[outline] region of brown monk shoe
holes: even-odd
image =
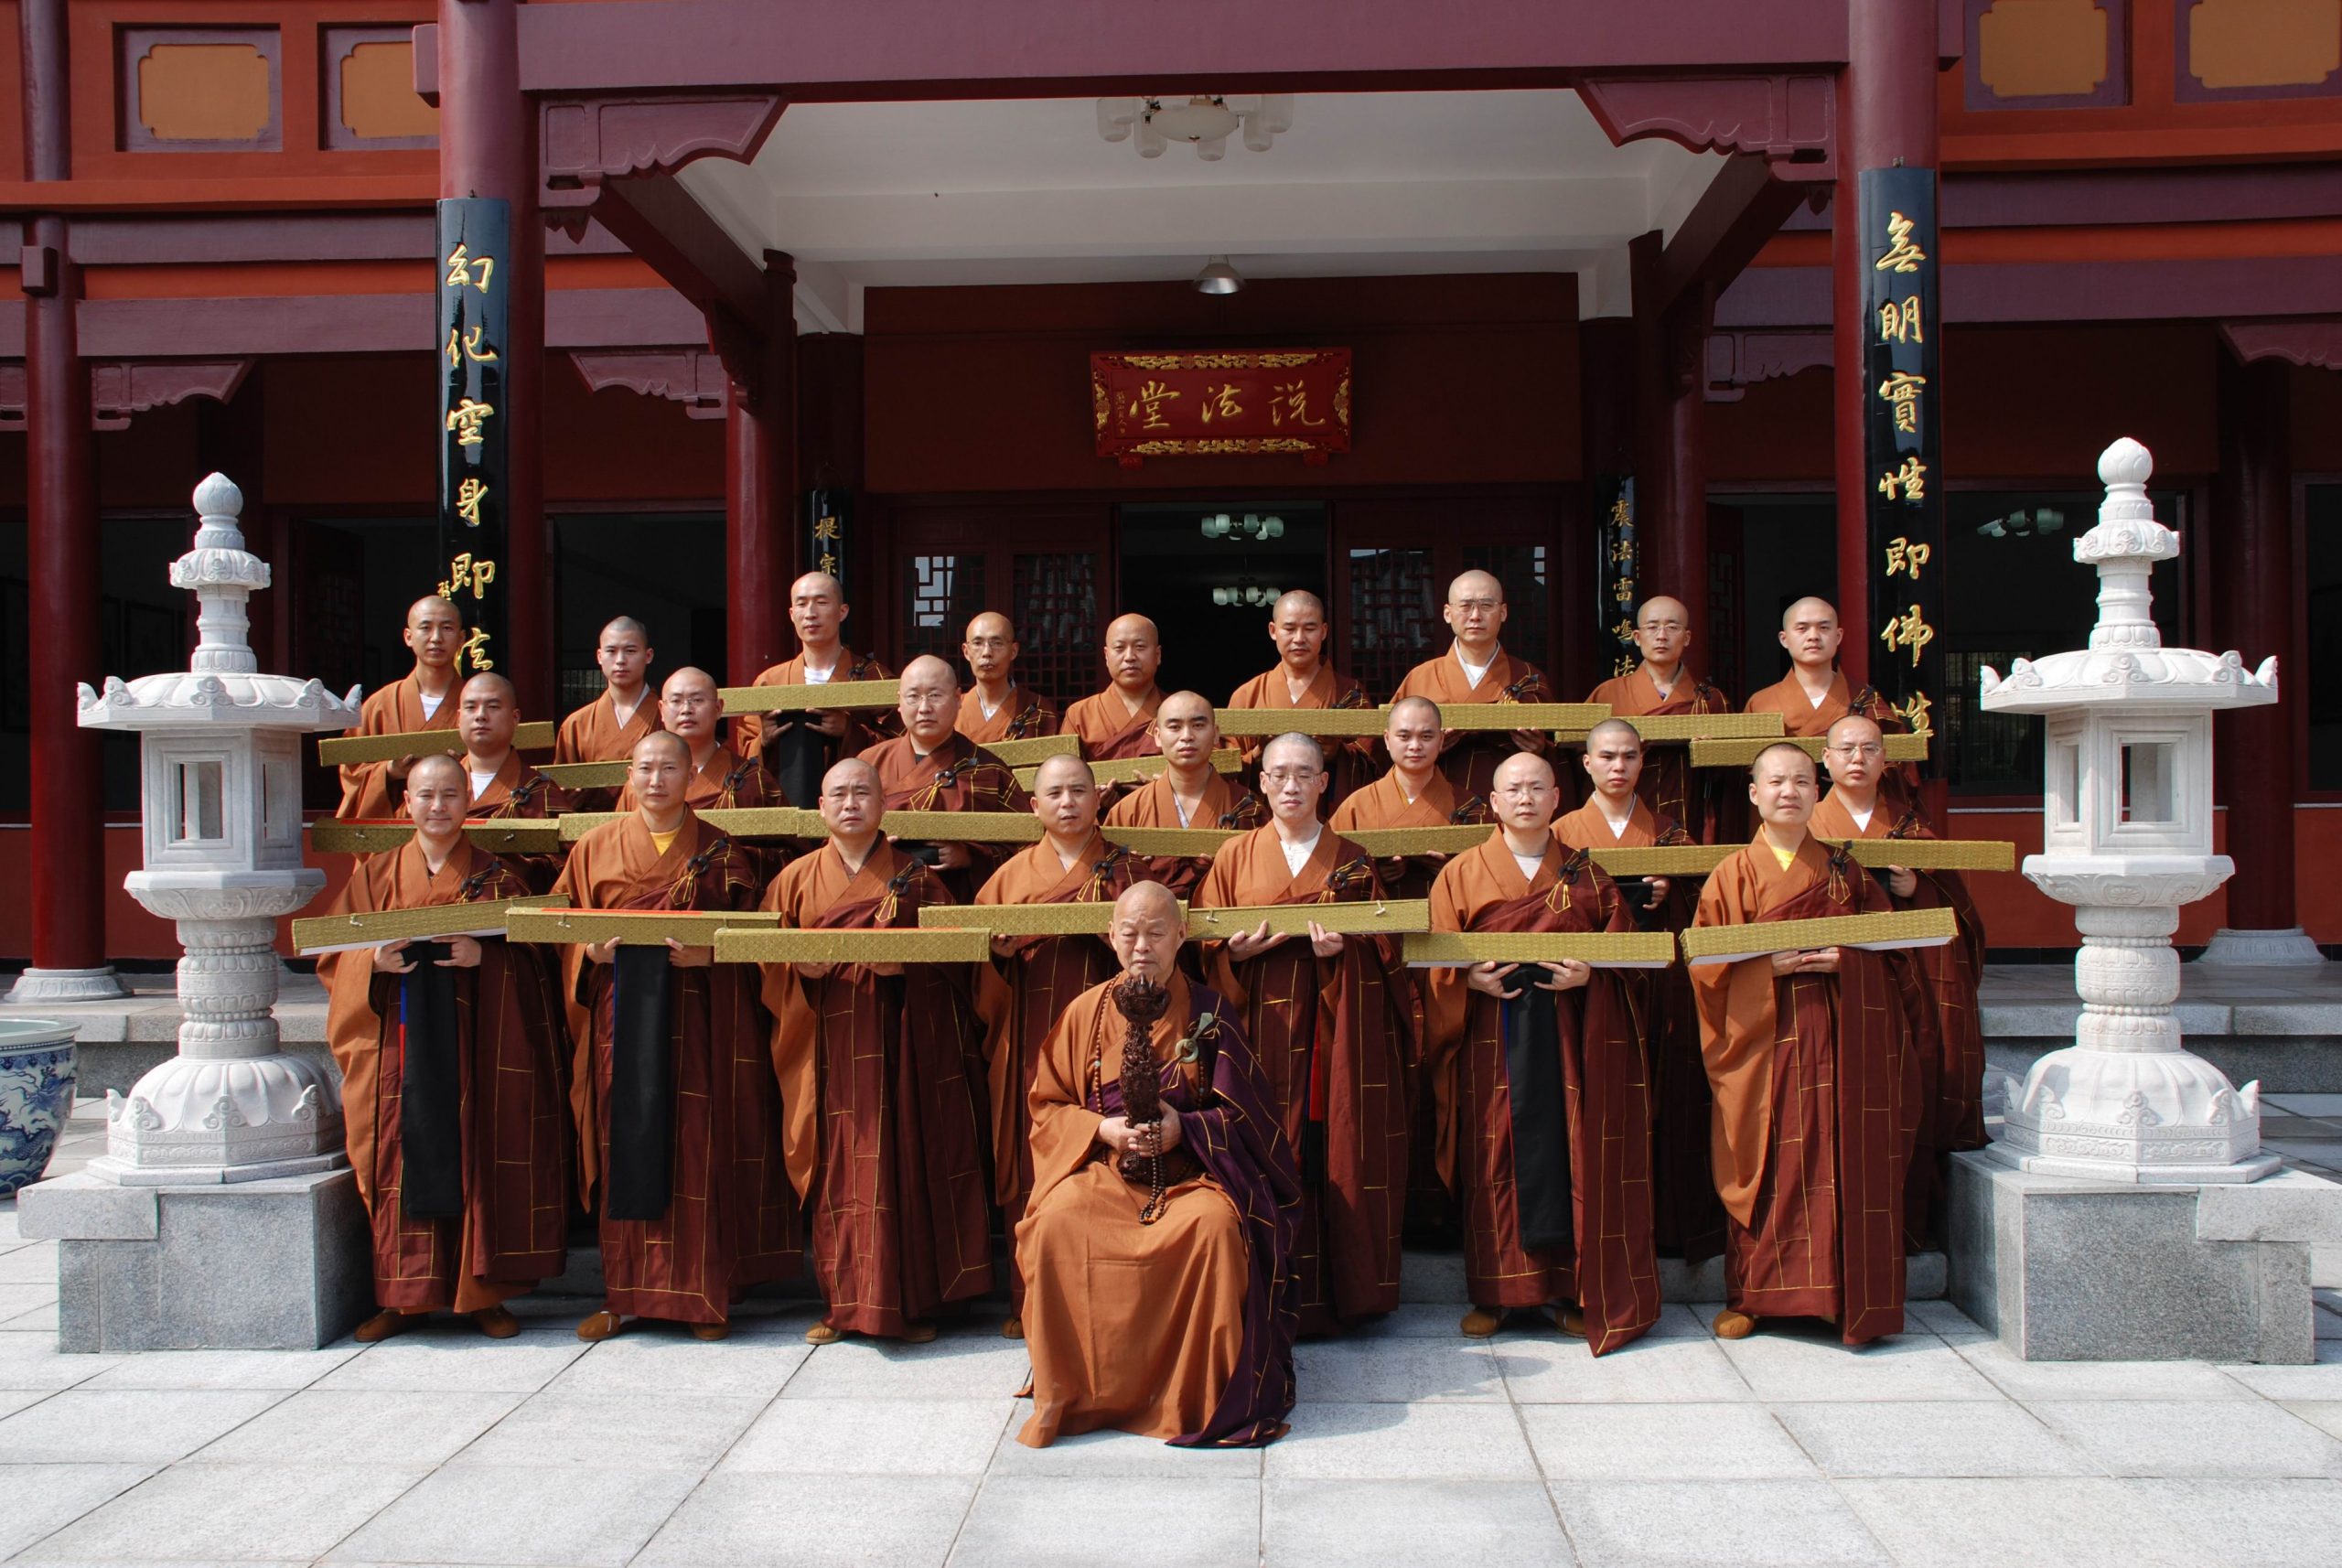
[[[1563,1335],[1574,1337],[1583,1338],[1587,1337],[1583,1314],[1578,1307],[1563,1304],[1557,1311],[1556,1316],[1557,1326]]]
[[[625,1324],[622,1316],[615,1312],[605,1310],[588,1316],[577,1325],[576,1335],[582,1341],[596,1343],[608,1339],[620,1333]]]
[[[399,1310],[385,1308],[361,1323],[352,1333],[353,1341],[363,1344],[377,1343],[404,1333],[421,1322],[425,1315],[421,1313],[409,1314]]]
[[[1502,1325],[1505,1315],[1503,1309],[1475,1305],[1462,1319],[1460,1330],[1464,1336],[1476,1338],[1487,1338],[1494,1336]]]
[[[900,1338],[902,1342],[908,1344],[923,1344],[934,1341],[938,1336],[938,1326],[929,1321],[908,1324]]]
[[[1753,1316],[1725,1307],[1718,1313],[1712,1325],[1712,1332],[1718,1339],[1739,1339],[1746,1337],[1753,1332],[1757,1321]]]
[[[1003,1337],[1013,1340],[1022,1340],[1025,1337],[1025,1330],[1020,1316],[1010,1316],[1003,1322],[1000,1331]]]
[[[689,1326],[689,1331],[694,1339],[706,1342],[721,1341],[728,1337],[731,1331],[728,1322],[717,1323],[696,1323]]]
[[[512,1313],[500,1305],[478,1310],[470,1315],[472,1321],[485,1336],[496,1339],[506,1339],[518,1336],[521,1326]]]
[[[804,1339],[810,1345],[822,1346],[838,1343],[843,1337],[843,1331],[822,1320],[805,1330]]]

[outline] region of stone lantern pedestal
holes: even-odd
[[[2008,1108],[1999,1143],[1955,1158],[1951,1279],[1953,1299],[2025,1357],[2086,1359],[2175,1358],[2299,1362],[2314,1359],[2308,1245],[2342,1238],[2342,1187],[2290,1172],[2261,1149],[2257,1083],[2239,1087],[2184,1046],[2175,1011],[2181,974],[2172,940],[2182,906],[2206,898],[2234,873],[2233,862],[2212,853],[2212,714],[2277,701],[2275,660],[2249,671],[2237,654],[2165,648],[2151,613],[2151,568],[2179,553],[2179,535],[2156,521],[2145,491],[2153,458],[2127,437],[2108,448],[2099,465],[2107,491],[2097,525],[2075,542],[2075,558],[2100,574],[2099,618],[2087,648],[1982,673],[1984,709],[2045,718],[2044,852],[2025,858],[2024,874],[2049,897],[2072,906],[2082,943],[2074,970],[2083,1007],[2073,1045],[2037,1059]]]
[[[337,699],[313,682],[259,673],[248,639],[247,597],[270,584],[270,567],[242,548],[239,490],[215,473],[194,492],[200,519],[192,550],[171,566],[171,582],[199,599],[199,641],[187,671],[80,688],[81,725],[141,734],[144,865],[124,885],[146,909],[175,923],[186,953],[178,966],[179,1050],[108,1101],[108,1153],[80,1174],[27,1188],[18,1199],[25,1236],[59,1240],[59,1344],[65,1350],[317,1347],[342,1334],[371,1304],[364,1215],[346,1158],[338,1085],[318,1063],[278,1049],[276,922],[314,898],[325,875],[302,862],[299,747],[309,734],[353,725],[359,693]]]

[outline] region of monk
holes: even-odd
[[[856,756],[881,739],[890,725],[874,724],[869,715],[841,710],[744,715],[738,722],[734,743],[742,755],[757,758],[779,781],[788,804],[812,807],[823,771],[840,758]],[[842,640],[842,626],[851,612],[839,580],[828,573],[813,572],[798,578],[790,589],[790,618],[800,643],[798,654],[758,673],[753,685],[812,685],[886,679],[890,673],[877,659],[855,655]]]
[[[1227,702],[1228,708],[1287,710],[1365,709],[1373,705],[1363,685],[1333,669],[1324,656],[1330,628],[1323,600],[1304,589],[1284,593],[1274,604],[1268,630],[1279,656],[1277,666],[1239,686]],[[1350,741],[1329,748],[1334,777],[1327,797],[1329,809],[1336,808],[1371,776],[1366,764],[1370,742]],[[1256,765],[1262,746],[1258,740],[1244,746],[1246,765]]]
[[[951,666],[940,658],[925,654],[909,661],[899,679],[899,713],[905,734],[865,750],[861,757],[877,771],[887,810],[1025,812],[1031,801],[1008,766],[956,730],[962,702]],[[947,842],[919,847],[912,852],[931,861],[954,902],[967,902],[1008,854],[1011,846],[990,843]]]
[[[1637,669],[1597,684],[1586,701],[1608,705],[1612,718],[1729,713],[1731,704],[1724,693],[1686,666],[1692,638],[1689,610],[1680,600],[1660,595],[1645,601],[1638,610],[1632,636],[1641,657]],[[1644,753],[1640,766],[1639,795],[1656,815],[1683,826],[1699,843],[1716,843],[1717,804],[1710,779],[1691,769],[1688,746],[1671,744]]]
[[[814,1272],[829,1306],[806,1340],[829,1345],[849,1332],[919,1343],[933,1339],[942,1306],[987,1294],[993,1287],[980,1095],[965,1067],[981,1057],[980,1031],[963,976],[940,964],[765,964],[765,1004],[773,1016],[772,1059],[788,1108],[787,1175],[812,1211]],[[831,837],[822,848],[794,862],[772,881],[762,904],[796,929],[916,928],[921,905],[951,901],[931,868],[884,840],[885,797],[872,765],[851,757],[824,775],[819,808]]]
[[[1176,961],[1183,935],[1177,903],[1160,884],[1137,883],[1117,898],[1111,940],[1124,979],[1168,988],[1167,1006],[1149,1029],[1162,1077],[1160,1122],[1132,1125],[1120,1091],[1129,1024],[1115,1002],[1119,981],[1093,986],[1071,1003],[1041,1049],[1029,1101],[1034,1180],[1030,1205],[1015,1233],[1019,1265],[1032,1283],[1027,1305],[1033,1413],[1017,1435],[1026,1446],[1047,1446],[1061,1435],[1112,1427],[1195,1448],[1262,1445],[1283,1434],[1295,1401],[1292,1258],[1300,1210],[1300,1182],[1267,1079],[1227,1001],[1180,973]],[[1146,1186],[1124,1176],[1116,1161],[1127,1154],[1145,1162]]]
[[[1716,1184],[1728,1218],[1725,1254],[1726,1305],[1712,1325],[1717,1337],[1745,1338],[1761,1316],[1816,1316],[1832,1323],[1849,1346],[1901,1332],[1905,1293],[1904,1193],[1914,1144],[1918,1072],[1910,1046],[1899,954],[1832,946],[1692,966],[1703,1051],[1715,1103],[1712,1149]],[[1783,742],[1756,757],[1748,794],[1760,823],[1755,840],[1706,881],[1695,924],[1707,928],[1887,911],[1890,900],[1857,863],[1808,831],[1818,792],[1814,762],[1802,749]]]
[[[360,724],[347,734],[358,736],[456,728],[457,660],[466,639],[459,612],[447,599],[428,596],[411,605],[401,639],[414,655],[414,666],[408,675],[368,695],[361,705]],[[389,761],[343,765],[339,770],[343,794],[334,815],[342,820],[383,820],[397,814],[392,786],[403,779],[416,758],[411,756]]]
[[[589,1018],[578,1048],[571,1097],[579,1140],[581,1199],[597,1220],[606,1305],[579,1323],[577,1337],[592,1343],[619,1333],[632,1316],[680,1321],[703,1341],[726,1337],[731,1305],[753,1285],[795,1274],[803,1266],[797,1208],[781,1167],[781,1119],[753,975],[737,965],[714,965],[711,947],[624,945],[617,938],[585,945],[576,996]],[[736,843],[703,822],[684,800],[691,757],[684,738],[662,730],[636,743],[627,785],[636,804],[622,819],[593,828],[575,844],[555,890],[575,908],[644,910],[742,910],[755,907],[758,890],[752,866]]]
[[[1663,971],[1648,972],[1646,1022],[1654,1115],[1651,1130],[1654,1236],[1661,1255],[1680,1255],[1695,1264],[1722,1252],[1724,1214],[1715,1195],[1709,1152],[1712,1097],[1701,1052],[1697,1014],[1687,969],[1679,960]],[[1653,811],[1641,790],[1649,756],[1632,722],[1613,717],[1588,732],[1583,763],[1593,788],[1586,804],[1556,819],[1553,831],[1568,850],[1690,845],[1693,839],[1677,822]],[[1677,933],[1692,923],[1699,889],[1698,880],[1653,876],[1618,880],[1619,890],[1641,928]]]
[[[1166,757],[1166,771],[1116,800],[1104,820],[1112,827],[1210,828],[1248,831],[1264,824],[1268,814],[1256,797],[1239,782],[1217,772],[1209,761],[1220,741],[1216,718],[1208,700],[1194,692],[1180,692],[1162,700],[1154,721],[1152,747]],[[1179,898],[1188,897],[1209,867],[1206,856],[1151,856],[1141,875],[1167,885]]]
[[[618,617],[602,628],[596,648],[596,661],[606,680],[606,691],[564,718],[558,730],[553,760],[558,764],[611,761],[628,758],[635,743],[659,725],[658,702],[648,686],[647,673],[656,656],[643,623],[630,617]]]
[[[751,757],[744,757],[720,743],[721,693],[713,676],[698,667],[684,666],[672,672],[662,684],[656,727],[681,737],[689,751],[690,766],[685,790],[685,802],[693,810],[774,807],[785,804],[778,781]],[[628,789],[620,791],[614,809],[629,811],[638,804]]]
[[[1065,713],[1061,732],[1078,736],[1083,756],[1092,761],[1124,758],[1150,754],[1156,750],[1152,721],[1164,698],[1156,683],[1162,655],[1160,636],[1153,620],[1132,613],[1116,618],[1108,627],[1103,654],[1111,682],[1104,690],[1074,703]]]
[[[1954,911],[1960,934],[1948,945],[1913,950],[1907,955],[1926,991],[1928,1028],[1917,1040],[1920,1101],[1918,1145],[1907,1191],[1907,1230],[1914,1246],[1943,1240],[1950,1153],[1983,1147],[1982,1080],[1985,1059],[1980,1032],[1978,987],[1987,946],[1985,929],[1962,879],[1957,872],[1890,867],[1880,876],[1896,908],[1949,908]],[[1892,817],[1883,802],[1883,734],[1871,720],[1852,714],[1832,725],[1822,757],[1832,785],[1814,812],[1810,831],[1825,840],[1868,839],[1934,840],[1939,836],[1916,807]]]
[[[1015,680],[1015,666],[1021,650],[1014,625],[1006,616],[988,610],[970,619],[961,650],[972,674],[972,684],[963,695],[955,728],[978,745],[1057,735],[1060,721],[1056,706],[1047,697],[1023,688]]]
[[[1042,1044],[1058,1018],[1080,995],[1115,974],[1118,966],[1106,941],[1095,936],[994,937],[992,962],[978,973],[978,1008],[984,1024],[995,1199],[1011,1237],[1025,1212],[1034,1176],[1026,1107]],[[1144,863],[1105,840],[1098,831],[1099,791],[1088,764],[1068,754],[1045,759],[1036,777],[1031,807],[1047,837],[1009,858],[979,890],[974,902],[986,907],[1112,901],[1141,879]],[[1026,1282],[1012,1258],[1012,1312],[1002,1330],[1006,1337],[1021,1337]]]
[[[1255,929],[1236,929],[1203,947],[1206,976],[1233,1008],[1262,1064],[1287,1140],[1301,1153],[1303,1208],[1294,1262],[1302,1333],[1326,1333],[1389,1311],[1396,1306],[1408,1154],[1406,1067],[1417,1054],[1413,991],[1387,938],[1344,936],[1310,921],[1305,937],[1270,932],[1264,918]],[[1295,734],[1275,737],[1263,751],[1262,779],[1273,822],[1224,843],[1192,900],[1196,909],[1380,900],[1383,895],[1370,856],[1320,822],[1317,805],[1327,784],[1324,754],[1312,737]]]
[[[376,1315],[354,1331],[367,1344],[406,1331],[435,1309],[466,1316],[489,1337],[511,1337],[520,1326],[502,1303],[564,1272],[569,1169],[560,1000],[553,967],[543,950],[461,934],[436,943],[399,942],[320,956],[317,973],[329,991],[328,1037],[341,1074],[349,1158],[370,1218]],[[340,914],[504,899],[529,890],[510,869],[465,839],[467,781],[451,757],[421,757],[406,775],[404,807],[416,836],[398,850],[371,855],[358,865],[329,912]]]
[[[1835,607],[1825,599],[1810,596],[1797,600],[1785,611],[1778,640],[1791,660],[1791,671],[1778,683],[1751,694],[1746,712],[1781,714],[1788,736],[1824,736],[1832,724],[1851,712],[1870,719],[1885,733],[1906,733],[1908,727],[1874,688],[1867,685],[1855,692],[1835,666],[1843,634]],[[1890,769],[1882,780],[1893,815],[1898,816],[1917,800],[1917,769],[1905,763]]]
[[[471,791],[467,815],[476,819],[523,817],[541,818],[567,810],[568,795],[525,762],[512,746],[520,720],[517,693],[511,682],[500,674],[487,672],[474,675],[465,682],[459,693],[457,728],[465,748],[461,760]]]
[[[1500,581],[1488,572],[1475,570],[1459,575],[1450,585],[1442,616],[1455,636],[1451,649],[1437,659],[1418,665],[1400,682],[1395,696],[1424,696],[1445,709],[1454,704],[1550,702],[1551,689],[1541,671],[1503,650],[1499,636],[1509,613]],[[1441,764],[1467,822],[1491,821],[1488,795],[1498,764],[1518,749],[1542,754],[1550,744],[1544,732],[1523,729],[1509,733],[1451,732],[1445,737]]]

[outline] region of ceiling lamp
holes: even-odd
[[[1294,98],[1288,93],[1234,98],[1198,94],[1186,100],[1150,98],[1106,98],[1097,102],[1097,125],[1101,137],[1112,144],[1133,139],[1143,158],[1159,157],[1167,145],[1176,142],[1192,145],[1201,161],[1218,161],[1224,156],[1229,136],[1241,129],[1244,146],[1254,153],[1269,150],[1275,136],[1292,129]]]
[[[1276,587],[1244,584],[1216,585],[1211,590],[1213,604],[1222,607],[1272,607],[1282,595]]]
[[[1256,542],[1282,538],[1285,530],[1284,521],[1273,513],[1264,517],[1255,514],[1245,514],[1237,520],[1227,513],[1207,514],[1201,521],[1201,533],[1208,539],[1227,539],[1231,537]]]
[[[1210,258],[1193,281],[1193,285],[1198,293],[1215,295],[1230,295],[1240,292],[1244,285],[1244,279],[1230,263],[1225,256]]]

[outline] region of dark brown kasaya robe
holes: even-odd
[[[1904,1191],[1916,1136],[1918,1072],[1910,1042],[1913,1015],[1925,1003],[1904,955],[1846,947],[1839,972],[1775,976],[1768,956],[1692,966],[1705,1058],[1715,1100],[1713,1149],[1717,1186],[1727,1213],[1726,1305],[1753,1316],[1819,1316],[1833,1323],[1851,1345],[1902,1331],[1905,1294]],[[1699,904],[1697,926],[1737,925],[1887,911],[1889,899],[1856,863],[1809,833],[1786,868],[1761,836],[1710,876]]]
[[[1026,1111],[1041,1044],[1072,1001],[1119,971],[1107,940],[1098,936],[1018,938],[1013,952],[996,955],[978,972],[977,1004],[984,1027],[995,1200],[1011,1236],[1024,1214],[1034,1176]],[[1144,863],[1095,833],[1069,867],[1048,841],[1027,847],[1004,863],[975,897],[978,906],[1110,902],[1140,879]],[[1012,1301],[1020,1314],[1025,1302],[1025,1280],[1012,1261]]]
[[[1155,755],[1160,751],[1152,729],[1155,716],[1166,694],[1157,687],[1150,687],[1133,714],[1120,687],[1110,684],[1106,689],[1075,702],[1065,713],[1060,733],[1078,736],[1083,757],[1090,762]]]
[[[1646,743],[1637,792],[1656,814],[1681,825],[1700,843],[1717,843],[1723,778],[1729,770],[1692,768],[1688,744]],[[1641,717],[1731,713],[1728,696],[1703,678],[1681,669],[1670,693],[1662,697],[1645,666],[1601,683],[1588,695],[1587,702],[1608,705],[1611,717],[1631,720]]]
[[[662,727],[657,693],[645,686],[640,700],[625,723],[618,720],[613,697],[608,690],[565,717],[558,729],[552,760],[555,765],[629,760],[636,743]],[[614,810],[618,786],[597,786],[574,791],[575,810],[586,812]]]
[[[1298,700],[1294,699],[1282,660],[1277,666],[1246,682],[1231,694],[1226,706],[1232,709],[1267,709],[1285,712],[1369,709],[1375,706],[1363,685],[1322,661]],[[1320,809],[1328,813],[1373,779],[1374,740],[1367,736],[1345,741],[1325,736],[1320,741],[1327,753],[1329,783]],[[1251,737],[1241,746],[1249,775],[1256,777],[1259,757],[1267,737]]]
[[[1776,684],[1753,693],[1746,705],[1746,713],[1780,713],[1786,735],[1796,737],[1826,736],[1831,725],[1848,715],[1868,718],[1886,735],[1908,733],[1909,727],[1902,716],[1869,684],[1853,691],[1842,672],[1834,672],[1829,692],[1819,705],[1810,703],[1793,670]],[[1907,763],[1885,766],[1879,788],[1884,803],[1898,815],[1917,803],[1918,786],[1917,765]]]
[[[360,725],[344,733],[350,736],[413,733],[424,730],[454,732],[459,714],[460,678],[455,678],[435,712],[425,716],[419,684],[412,673],[369,694],[361,703]],[[335,813],[338,820],[384,821],[396,816],[388,761],[342,765],[338,769],[343,793]]]
[[[1446,652],[1411,670],[1394,693],[1392,702],[1410,696],[1423,696],[1440,706],[1496,703],[1540,703],[1553,701],[1551,685],[1537,668],[1500,650],[1477,686],[1471,683],[1453,645]],[[1440,768],[1456,794],[1458,815],[1468,822],[1493,822],[1488,803],[1498,766],[1520,750],[1509,731],[1462,733],[1440,757]],[[1563,804],[1574,803],[1576,790],[1567,768],[1555,768]]]
[[[518,751],[508,752],[495,777],[471,799],[467,813],[468,819],[492,821],[543,821],[579,808],[575,795],[558,786],[522,760]],[[514,854],[505,857],[528,884],[531,893],[547,892],[562,868],[566,851],[557,850],[545,854]],[[403,796],[403,784],[395,791]]]
[[[1434,1049],[1454,1061],[1452,1134],[1444,1156],[1464,1208],[1466,1291],[1476,1305],[1537,1308],[1557,1299],[1581,1305],[1590,1350],[1601,1355],[1641,1336],[1657,1319],[1660,1305],[1650,1210],[1649,1147],[1650,1104],[1640,986],[1633,975],[1596,968],[1585,987],[1554,993],[1533,989],[1543,970],[1523,964],[1506,982],[1521,994],[1507,1002],[1472,992],[1460,967],[1435,971]],[[1551,838],[1534,877],[1524,877],[1499,832],[1443,869],[1433,893],[1434,929],[1489,932],[1587,932],[1633,929],[1633,916],[1586,854]]]
[[[1647,1039],[1653,1100],[1652,1153],[1654,1236],[1662,1255],[1680,1255],[1695,1264],[1722,1253],[1725,1216],[1716,1194],[1710,1151],[1713,1098],[1701,1049],[1698,1015],[1688,970],[1679,957],[1665,970],[1640,972],[1648,993]],[[1653,811],[1638,798],[1623,833],[1614,833],[1596,799],[1554,821],[1553,832],[1572,850],[1689,844],[1693,841],[1679,824]],[[1679,933],[1692,922],[1702,879],[1681,875],[1671,877],[1669,897],[1656,907],[1635,910],[1639,929]]]
[[[483,937],[477,968],[436,968],[444,945],[412,944],[403,952],[417,968],[405,977],[374,972],[371,949],[320,955],[317,967],[329,994],[328,1037],[341,1077],[349,1155],[371,1221],[375,1301],[384,1308],[476,1312],[526,1292],[564,1270],[569,1169],[565,1043],[554,968],[546,950]],[[341,914],[505,899],[528,890],[509,866],[462,841],[435,875],[415,842],[359,864],[328,913]]]
[[[753,1284],[794,1275],[803,1267],[796,1199],[782,1171],[779,1106],[753,972],[738,964],[660,969],[668,949],[621,945],[612,963],[583,963],[575,989],[590,1022],[579,1047],[573,1088],[584,1202],[596,1215],[609,1311],[693,1323],[725,1323],[732,1300]],[[645,910],[755,908],[758,887],[741,847],[689,811],[663,854],[636,814],[597,827],[575,844],[555,891],[576,908]]]
[[[817,804],[821,779],[836,761],[856,756],[886,736],[900,733],[899,716],[893,710],[850,710],[844,735],[833,737],[813,729],[809,722],[821,716],[816,712],[792,713],[785,729],[769,737],[764,735],[764,714],[749,714],[736,718],[732,750],[756,760],[778,781],[780,799],[774,801],[812,810]],[[894,673],[875,657],[857,655],[841,643],[829,680],[838,683],[886,680]],[[760,686],[805,684],[805,661],[802,652],[761,671],[752,683]]]
[[[997,742],[1042,737],[1058,735],[1061,721],[1054,702],[1013,682],[1001,707],[985,714],[979,692],[972,687],[962,693],[955,730],[983,746]]]
[[[1188,821],[1180,821],[1176,796],[1166,775],[1155,778],[1116,800],[1103,820],[1107,826],[1123,827],[1220,829],[1249,831],[1265,824],[1270,817],[1264,805],[1238,781],[1214,772],[1208,781],[1200,800]],[[1143,857],[1138,879],[1162,882],[1182,899],[1190,898],[1210,866],[1209,855]]]
[[[1350,935],[1337,956],[1318,959],[1303,933],[1241,961],[1232,959],[1223,939],[1201,947],[1207,980],[1234,1008],[1267,1078],[1290,1144],[1300,1154],[1305,1205],[1295,1253],[1301,1332],[1319,1334],[1392,1309],[1397,1304],[1408,1151],[1406,1068],[1418,1054],[1414,993],[1390,939]],[[1226,843],[1193,897],[1195,908],[1380,900],[1382,895],[1369,856],[1331,830],[1323,830],[1299,873],[1290,872],[1273,824]]]
[[[952,965],[909,964],[889,976],[868,965],[804,966],[763,965],[765,1004],[775,1019],[771,1056],[787,1107],[787,1167],[790,1180],[813,1210],[813,1265],[835,1329],[898,1337],[948,1304],[984,1295],[992,1287],[981,1079],[982,1038],[964,974]],[[920,906],[951,902],[929,866],[880,840],[858,872],[849,872],[833,842],[793,863],[774,879],[762,902],[795,929],[916,928]]]
[[[1095,1138],[1101,1120],[1124,1113],[1120,1084],[1128,1026],[1104,983],[1076,998],[1044,1042],[1029,1101],[1035,1179],[1031,1206],[1015,1236],[1020,1265],[1033,1280],[1026,1317],[1033,1410],[1018,1441],[1045,1447],[1060,1435],[1112,1427],[1198,1447],[1262,1445],[1282,1434],[1295,1401],[1293,1253],[1300,1208],[1299,1178],[1263,1073],[1226,999],[1176,974],[1168,1007],[1149,1036],[1162,1071],[1161,1101],[1178,1115],[1182,1136],[1141,1186],[1125,1177]],[[1149,1217],[1158,1175],[1163,1187],[1159,1209]]]
[[[1961,876],[1957,872],[1914,870],[1917,885],[1909,900],[1886,894],[1896,908],[1950,908],[1955,914],[1959,933],[1949,945],[1909,950],[1908,958],[1925,987],[1930,1004],[1923,1015],[1924,1029],[1916,1041],[1922,1112],[1906,1205],[1907,1242],[1915,1250],[1945,1239],[1950,1153],[1983,1147],[1986,1141],[1982,1105],[1985,1055],[1981,1039],[1978,989],[1987,946],[1984,928]],[[1852,838],[1934,840],[1939,836],[1915,809],[1891,820],[1883,791],[1867,828],[1860,828],[1834,790],[1818,804],[1809,830],[1828,841]],[[1872,877],[1885,890],[1884,876]]]
[[[933,751],[922,756],[908,736],[885,741],[860,755],[877,771],[886,810],[897,811],[1029,813],[1032,802],[1008,766],[973,742],[955,732]],[[995,843],[968,843],[971,865],[963,870],[936,872],[953,902],[966,903],[1017,846]]]

